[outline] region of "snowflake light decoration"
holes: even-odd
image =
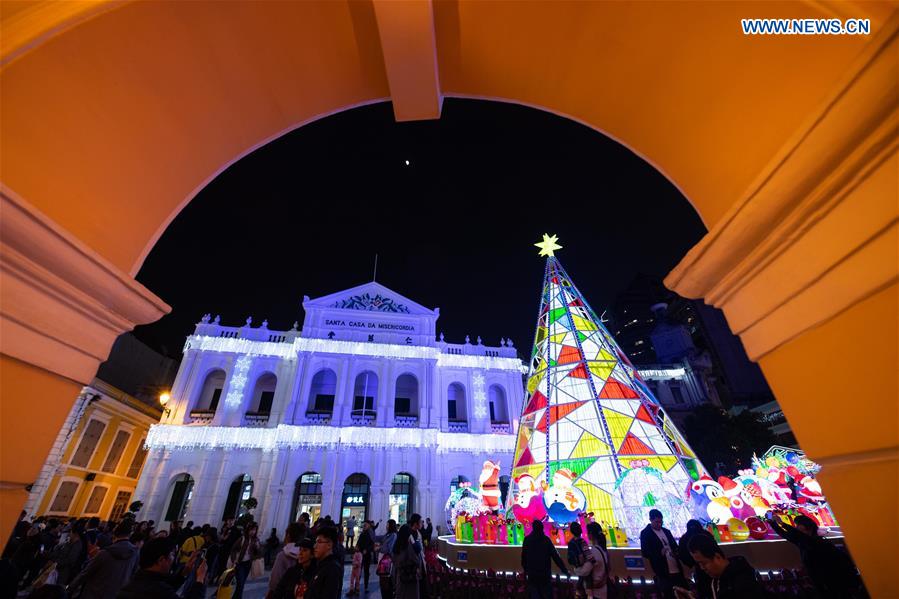
[[[226,406],[233,409],[239,406],[243,398],[243,392],[248,379],[247,373],[252,362],[252,358],[248,355],[244,355],[237,359],[233,373],[229,385],[229,390],[225,402]]]
[[[481,372],[477,372],[472,376],[473,388],[474,412],[475,418],[482,419],[487,416],[487,395],[485,391],[485,378]]]

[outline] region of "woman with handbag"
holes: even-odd
[[[584,577],[587,597],[597,599],[612,599],[614,595],[614,590],[610,584],[608,560],[608,555],[606,549],[606,539],[601,527],[597,522],[592,522],[586,526],[590,544],[583,565],[573,570],[577,575]]]
[[[242,599],[242,595],[247,578],[251,576],[251,571],[255,565],[257,572],[260,568],[264,571],[264,566],[262,562],[262,550],[258,536],[258,525],[254,522],[248,522],[243,534],[234,544],[231,554],[231,559],[234,565],[235,573],[235,590],[232,599]]]
[[[416,548],[412,540],[413,530],[408,524],[404,524],[399,531],[392,551],[393,567],[393,574],[396,599],[420,599],[420,581],[423,570],[423,563],[421,554]]]
[[[393,581],[391,576],[393,563],[392,554],[397,536],[397,524],[395,520],[391,519],[387,521],[387,528],[386,533],[382,541],[378,552],[380,556],[376,569],[376,573],[379,578],[382,599],[394,599]]]

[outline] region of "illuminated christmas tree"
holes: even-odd
[[[541,499],[551,519],[562,523],[571,522],[578,509],[594,513],[595,520],[623,527],[631,539],[647,524],[649,509],[661,509],[668,528],[681,533],[690,515],[686,493],[690,484],[706,471],[605,327],[574,284],[554,254],[557,238],[544,235],[540,255],[547,258],[541,301],[527,385],[528,398],[520,420],[512,475],[520,490],[516,502],[523,513],[541,487],[546,488]]]

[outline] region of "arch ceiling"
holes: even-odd
[[[722,217],[785,141],[824,98],[869,39],[863,36],[745,37],[738,25],[757,5],[741,3],[646,2],[622,3],[396,2],[369,0],[354,2],[5,2],[2,15],[2,183],[122,269],[134,274],[159,235],[186,202],[227,165],[262,144],[313,119],[362,104],[392,98],[397,119],[438,118],[442,96],[489,98],[531,105],[573,118],[622,142],[660,169],[687,195],[709,228]],[[872,30],[894,9],[893,3],[764,3],[766,17],[830,17],[841,11],[872,19]]]

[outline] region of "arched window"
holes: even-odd
[[[337,378],[333,370],[326,368],[319,371],[314,375],[311,383],[307,408],[307,414],[311,414],[332,415],[333,411],[336,392]]]
[[[356,473],[351,475],[346,479],[343,491],[341,504],[342,508],[341,513],[341,521],[345,523],[346,520],[352,516],[360,523],[367,519],[370,485],[370,479],[364,474]]]
[[[215,413],[220,401],[223,388],[225,384],[226,375],[224,371],[220,369],[214,369],[207,374],[193,410],[197,412],[208,412]]]
[[[253,481],[249,474],[242,474],[235,478],[230,487],[222,517],[222,521],[232,518],[236,518],[248,512],[242,504],[252,496],[253,486]]]
[[[375,415],[375,400],[377,396],[378,386],[378,377],[373,371],[364,371],[357,375],[355,382],[354,390],[352,416],[358,416],[367,417]]]
[[[169,501],[164,520],[170,522],[179,520],[183,520],[187,512],[192,495],[194,481],[189,474],[184,473],[175,477],[173,481],[169,497]]]
[[[394,407],[394,413],[396,417],[407,417],[405,418],[417,417],[419,413],[419,386],[416,377],[411,374],[402,374],[396,381]]]
[[[449,421],[458,422],[463,421],[467,421],[467,416],[465,390],[462,384],[458,383],[453,383],[448,386],[447,401],[447,412]]]
[[[502,423],[504,424],[509,422],[509,418],[506,399],[506,395],[504,389],[498,385],[491,385],[488,390],[488,394],[490,417],[492,423]]]
[[[301,475],[297,480],[295,494],[293,521],[298,521],[301,514],[305,512],[309,514],[311,522],[315,522],[321,515],[322,497],[322,476],[316,472],[308,472]]]
[[[266,372],[257,378],[254,388],[253,393],[248,412],[262,414],[270,414],[274,397],[277,381],[276,376],[270,372]]]
[[[414,478],[409,473],[398,473],[393,478],[389,498],[389,518],[393,519],[400,525],[405,523],[413,511],[413,500]]]

